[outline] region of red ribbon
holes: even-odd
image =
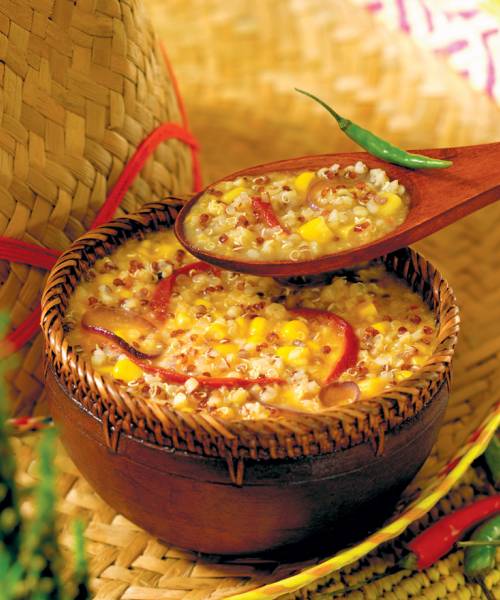
[[[60,253],[58,251],[35,245],[19,240],[4,237],[0,237],[0,259],[42,268],[49,270],[52,267]]]
[[[194,137],[182,127],[174,123],[165,123],[157,128],[145,139],[141,143],[137,148],[134,154],[125,167],[115,185],[105,201],[91,225],[91,229],[97,227],[110,220],[119,206],[125,194],[137,175],[141,170],[148,159],[160,143],[169,139],[176,139],[182,141],[193,149],[197,150],[198,146]],[[199,189],[199,181],[193,180],[193,188],[195,192]]]
[[[169,139],[177,139],[190,147],[192,160],[193,191],[198,192],[201,188],[201,177],[197,153],[199,149],[198,143],[189,130],[188,119],[176,79],[162,44],[161,50],[169,76],[173,86],[181,117],[182,125],[175,123],[164,123],[151,132],[140,144],[125,167],[92,223],[91,228],[99,226],[112,218],[121,201],[147,160],[155,150],[159,144]],[[0,237],[0,259],[25,264],[50,270],[60,255],[59,251],[47,248],[12,238]],[[39,303],[29,316],[14,330],[7,335],[5,340],[13,351],[17,351],[33,337],[38,333],[41,316],[41,308]]]
[[[160,48],[174,91],[181,116],[182,124],[185,130],[189,131],[190,129],[187,113],[182,96],[180,92],[179,86],[167,54],[164,44],[160,41]],[[200,167],[197,155],[197,149],[191,145],[192,167],[193,191],[200,191],[202,187],[202,183]]]

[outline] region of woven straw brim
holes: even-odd
[[[294,91],[295,87],[309,90],[331,103],[339,113],[405,148],[443,147],[497,141],[500,137],[500,107],[484,94],[471,88],[469,81],[452,70],[445,60],[418,46],[405,33],[385,30],[369,12],[347,0],[316,0],[305,2],[278,0],[263,2],[204,0],[170,0],[167,8],[163,0],[145,0],[160,34],[165,39],[182,87],[193,128],[201,140],[204,155],[203,170],[206,184],[246,166],[304,155],[355,150],[356,146],[344,135],[321,107]],[[187,34],[177,36],[179,29]]]

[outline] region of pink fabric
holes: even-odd
[[[483,91],[500,103],[500,86],[497,73],[500,69],[500,25],[493,14],[485,10],[480,0],[403,0],[353,0],[371,12],[387,26],[399,29],[413,37],[417,43],[434,51],[448,60],[451,66],[462,76],[467,78],[474,87]]]

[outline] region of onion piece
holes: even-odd
[[[329,189],[333,190],[335,188],[335,184],[331,181],[322,179],[314,182],[310,185],[307,192],[305,201],[308,206],[314,210],[321,211],[323,207],[317,204],[317,200],[323,196],[323,191]]]
[[[309,415],[313,416],[315,413],[307,411],[275,404],[261,400],[260,398],[256,400],[263,406],[272,410],[275,410],[280,412],[297,414],[304,415]]]
[[[320,403],[326,408],[330,408],[356,402],[360,397],[360,388],[355,382],[349,381],[351,382],[333,382],[328,384],[321,388],[319,395]]]
[[[106,339],[113,344],[117,346],[127,354],[138,359],[145,360],[157,358],[163,351],[163,347],[156,353],[146,353],[136,348],[113,330],[126,330],[131,328],[137,330],[143,335],[147,335],[155,330],[155,326],[147,319],[130,311],[118,308],[113,308],[101,306],[96,306],[85,312],[82,318],[81,325],[83,329]]]

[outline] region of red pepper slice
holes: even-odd
[[[166,383],[177,383],[181,384],[186,382],[189,378],[194,378],[203,386],[215,388],[222,387],[249,387],[255,384],[260,385],[280,384],[284,383],[284,379],[276,378],[261,377],[254,379],[250,379],[230,377],[226,378],[222,377],[211,377],[191,375],[186,375],[170,369],[159,367],[145,363],[132,357],[131,358],[136,364],[146,372],[158,376]]]
[[[325,384],[331,383],[335,380],[346,370],[356,364],[359,350],[359,341],[353,328],[346,320],[332,312],[324,310],[312,308],[293,308],[288,310],[293,314],[310,319],[317,318],[326,320],[333,324],[342,333],[344,340],[344,346],[340,357],[325,380]]]
[[[255,379],[231,378],[203,377],[192,375],[186,375],[173,370],[151,365],[140,360],[133,356],[129,357],[146,372],[151,374],[158,375],[164,382],[182,384],[192,377],[198,380],[201,385],[208,387],[249,387],[255,384],[266,385],[277,383],[283,383],[283,379],[262,377]],[[158,318],[163,320],[168,312],[168,307],[175,281],[178,276],[182,274],[188,274],[194,271],[198,272],[209,271],[219,275],[220,269],[210,264],[201,261],[185,265],[176,270],[167,278],[161,281],[156,288],[151,301],[150,305]]]
[[[403,557],[399,563],[400,567],[421,570],[429,567],[451,550],[455,543],[462,537],[475,525],[496,514],[500,513],[500,493],[478,500],[442,518],[416,537],[407,545],[411,553]]]
[[[282,226],[270,203],[266,203],[261,200],[258,196],[252,196],[252,206],[255,213],[270,227],[279,227],[284,233],[288,233],[288,230]]]
[[[150,306],[159,320],[164,320],[168,311],[168,306],[171,298],[173,287],[178,276],[184,274],[188,274],[193,271],[196,272],[211,272],[217,275],[220,273],[220,269],[210,264],[204,262],[198,261],[183,266],[177,269],[168,277],[160,281],[156,287],[151,300]]]

